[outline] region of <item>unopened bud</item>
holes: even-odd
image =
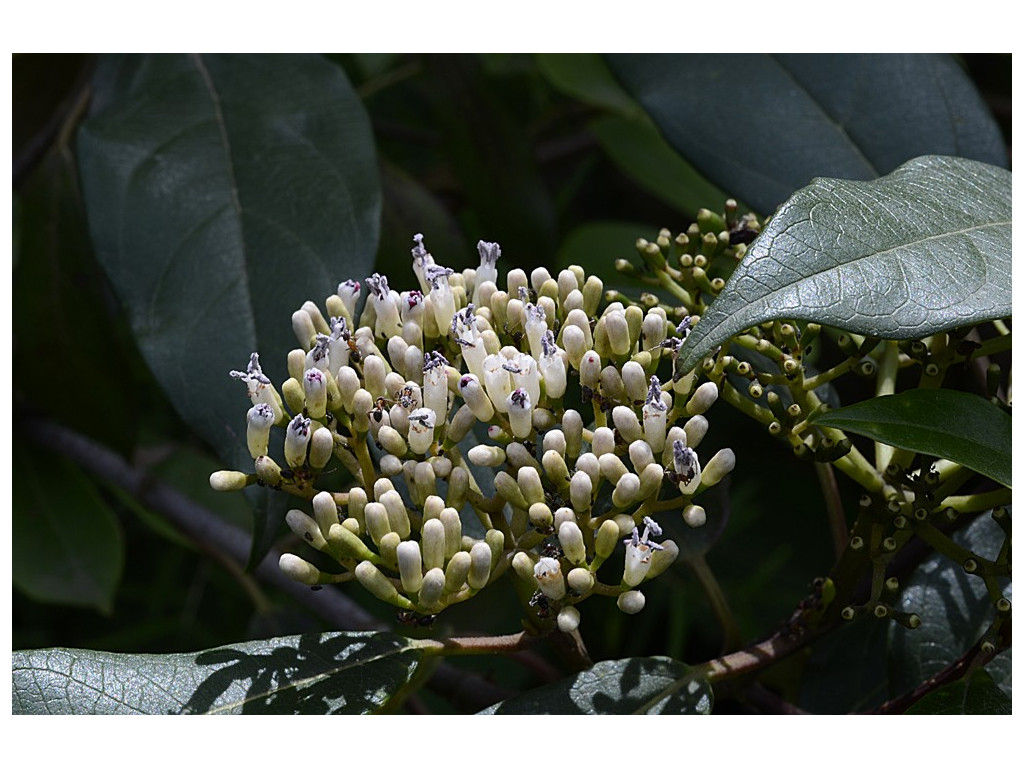
[[[534,576],[542,593],[551,600],[561,600],[565,595],[566,588],[559,561],[549,557],[541,557],[534,567]]]
[[[298,509],[292,509],[287,512],[285,519],[286,523],[296,536],[300,537],[317,550],[322,550],[327,547],[327,543],[318,525],[310,516]]]
[[[560,526],[558,530],[558,538],[566,557],[573,563],[577,565],[581,565],[586,563],[586,551],[581,529],[576,523],[567,521]]]
[[[291,579],[300,583],[312,586],[317,585],[320,581],[321,573],[316,567],[299,557],[289,553],[285,553],[280,556],[279,561],[279,567],[282,572]]]
[[[620,594],[616,603],[618,608],[623,612],[631,615],[639,613],[644,608],[645,602],[645,596],[639,591],[632,590]]]
[[[557,626],[559,630],[564,633],[570,633],[574,631],[578,628],[580,621],[580,614],[578,609],[573,606],[564,606],[559,612],[557,618]]]
[[[316,470],[323,469],[329,461],[333,453],[334,443],[334,439],[330,429],[324,427],[314,431],[310,441],[309,454],[309,463],[312,468]]]
[[[414,608],[413,604],[406,598],[399,594],[394,584],[374,565],[366,560],[356,565],[355,572],[356,579],[372,594],[379,599],[395,606],[409,610]]]
[[[600,559],[605,559],[611,555],[618,542],[620,535],[619,526],[612,520],[605,520],[601,525],[597,532],[595,539],[595,553]]]
[[[718,451],[707,463],[703,468],[702,475],[702,482],[705,487],[709,487],[713,486],[722,480],[735,466],[735,455],[732,449],[725,448]]]
[[[690,416],[705,413],[714,403],[718,398],[719,393],[717,385],[713,382],[706,382],[700,385],[690,398],[686,405],[686,411]]]
[[[691,528],[696,528],[704,526],[707,519],[705,509],[701,506],[692,504],[685,507],[682,514],[684,522]]]
[[[220,470],[211,474],[209,481],[211,488],[216,491],[237,491],[243,489],[256,480],[257,476],[231,470]]]
[[[476,542],[469,552],[471,561],[467,581],[471,589],[478,590],[483,588],[489,581],[492,556],[491,548],[484,542]]]
[[[403,589],[409,593],[414,593],[419,591],[423,578],[421,551],[418,543],[414,541],[402,541],[397,547],[396,554],[399,573]]]

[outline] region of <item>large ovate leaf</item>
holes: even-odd
[[[997,686],[990,675],[984,670],[979,670],[966,679],[962,679],[929,693],[907,710],[905,714],[931,714],[950,715],[981,714],[985,715],[996,714],[1011,715],[1012,711],[1011,699]]]
[[[980,637],[995,614],[991,598],[982,579],[963,570],[962,565],[936,553],[917,568],[907,581],[896,607],[900,611],[917,613],[922,620],[919,629],[909,630],[893,622],[889,630],[890,695],[901,695],[933,677],[958,660]],[[1002,529],[986,514],[952,536],[956,543],[987,559],[995,559],[1006,539]],[[1011,688],[1010,661],[1011,650],[1006,650],[989,665],[989,671],[1008,694]],[[1007,584],[1002,590],[1007,599],[1012,599],[1011,585]]]
[[[423,654],[416,641],[386,633],[371,632],[292,636],[235,644],[195,653],[158,655],[113,653],[59,648],[15,652],[12,659],[13,713],[22,714],[359,714],[379,711],[416,671]]]
[[[690,668],[680,662],[664,657],[648,657],[599,662],[589,669],[567,678],[490,707],[479,714],[710,714],[713,704],[713,692],[709,682],[701,677],[679,683],[690,674]]]
[[[987,476],[1008,487],[1012,485],[1011,444],[1012,421],[1010,415],[989,401],[977,395],[951,390],[926,390],[916,389],[893,395],[878,397],[819,414],[811,420],[820,426],[834,428],[866,436],[885,444],[953,461]]]
[[[606,57],[613,73],[645,108],[673,146],[715,184],[766,214],[816,175],[865,180],[885,174],[913,157],[928,154],[956,155],[1005,166],[1008,159],[998,127],[970,79],[950,55],[751,54],[625,54]]]
[[[276,384],[285,379],[287,351],[296,346],[289,317],[306,299],[321,302],[343,279],[364,277],[371,269],[378,239],[380,194],[373,139],[364,108],[339,67],[318,56],[156,55],[103,57],[95,77],[93,112],[78,134],[78,151],[91,233],[98,256],[125,307],[142,354],[181,415],[235,469],[252,465],[244,444],[245,411],[249,406],[243,385],[228,378],[229,370],[245,368],[250,352],[259,351],[264,370]],[[280,520],[269,514],[266,499],[258,499],[255,556],[269,543]]]
[[[1011,315],[1011,173],[994,166],[960,158],[929,156],[912,160],[884,178],[869,182],[817,179],[785,202],[752,245],[723,290],[697,324],[681,350],[681,364],[690,369],[713,348],[744,329],[775,318],[804,319],[882,338],[901,339],[922,337],[950,328]]]
[[[14,585],[30,597],[43,602],[94,608],[108,614],[112,609],[115,592],[120,582],[124,559],[124,542],[119,522],[89,477],[76,464],[23,443],[14,454],[11,523],[12,577]]]

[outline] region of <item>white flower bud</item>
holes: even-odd
[[[294,312],[291,319],[293,331],[298,342],[305,351],[309,351],[313,346],[316,335],[316,330],[314,326],[313,320],[308,313],[301,309]]]
[[[602,319],[604,323],[612,355],[620,358],[629,354],[631,348],[629,328],[627,322],[625,312],[621,311],[606,312]]]
[[[322,427],[314,431],[310,440],[309,455],[309,463],[312,468],[316,470],[323,469],[333,455],[334,439],[330,429]]]
[[[400,369],[405,377],[409,378],[405,363],[405,354],[409,347],[408,343],[400,336],[391,336],[387,341],[387,356],[394,366]]]
[[[686,411],[690,416],[705,413],[714,403],[718,398],[719,393],[717,385],[713,382],[706,382],[697,388],[686,404]]]
[[[220,470],[212,473],[209,479],[210,486],[213,490],[222,492],[242,490],[256,480],[257,475],[249,475],[241,472],[230,470]]]
[[[386,510],[390,529],[398,534],[404,540],[410,536],[411,530],[409,515],[401,495],[395,489],[383,493],[379,500]]]
[[[559,429],[552,429],[544,434],[542,444],[542,448],[544,452],[555,451],[562,457],[566,457],[566,440],[564,432]]]
[[[418,592],[423,581],[422,562],[419,544],[414,541],[401,541],[396,550],[398,569],[403,589],[408,593],[414,593]]]
[[[512,563],[513,571],[532,588],[537,588],[537,582],[534,576],[534,563],[531,557],[525,551],[519,551],[513,558]]]
[[[492,560],[492,550],[485,542],[476,542],[469,552],[471,561],[467,581],[471,589],[478,590],[486,586],[489,579]]]
[[[587,473],[578,470],[572,477],[570,483],[570,500],[574,510],[580,513],[584,513],[590,509],[592,501],[593,482]]]
[[[539,474],[535,468],[527,466],[520,468],[517,474],[517,483],[521,491],[523,498],[530,504],[545,501],[545,495],[543,485]]]
[[[599,387],[602,362],[600,356],[595,350],[589,350],[582,356],[579,368],[580,372],[580,384],[593,390]]]
[[[279,561],[279,568],[288,577],[297,582],[311,586],[317,585],[320,581],[321,573],[316,567],[299,557],[289,553],[285,553],[280,556]]]
[[[370,536],[372,541],[379,547],[381,539],[388,533],[391,532],[387,511],[384,505],[378,502],[370,502],[365,505],[364,514],[367,532]]]
[[[533,430],[532,415],[533,407],[530,396],[525,389],[520,388],[511,392],[508,396],[505,410],[508,412],[510,426],[515,437],[521,439],[527,438]]]
[[[575,274],[570,270],[564,269],[559,272],[557,280],[559,302],[564,305],[567,297],[573,290],[579,290],[580,286]]]
[[[446,581],[445,571],[438,567],[428,570],[423,577],[419,589],[418,600],[420,604],[429,609],[433,609],[439,607],[445,589]]]
[[[617,607],[623,612],[631,615],[639,613],[644,608],[645,602],[645,596],[639,591],[632,590],[620,594],[617,600]]]
[[[519,296],[520,288],[528,288],[528,282],[527,276],[524,270],[518,268],[508,271],[507,278],[507,285],[509,296]]]
[[[500,466],[506,461],[506,455],[504,450],[500,446],[484,445],[476,445],[469,449],[466,455],[469,461],[475,465],[486,467],[495,467]]]
[[[659,349],[661,344],[667,337],[667,324],[666,320],[663,316],[649,311],[645,317],[642,327],[642,348],[645,350],[654,350]]]
[[[582,439],[583,423],[582,418],[578,411],[571,409],[567,409],[563,415],[561,425],[565,440],[565,455],[568,457],[574,457],[579,456],[582,448]]]
[[[363,372],[366,390],[372,395],[372,399],[381,397],[385,397],[387,393],[385,385],[385,381],[388,371],[383,358],[375,355],[367,356],[363,361]]]
[[[578,371],[581,367],[581,361],[588,350],[590,350],[591,345],[587,344],[586,337],[582,330],[578,326],[572,325],[567,325],[563,327],[561,335],[561,342],[567,354],[570,364]]]
[[[710,487],[715,485],[719,482],[730,472],[735,468],[735,455],[731,448],[725,448],[718,451],[707,463],[703,468],[702,477],[702,482],[705,487]]]
[[[428,408],[416,408],[409,416],[409,433],[408,437],[409,447],[414,453],[423,455],[428,453],[433,442],[436,417],[435,412]]]
[[[621,375],[626,393],[629,402],[637,404],[644,401],[648,394],[648,380],[643,368],[640,364],[631,360],[627,362],[622,366]]]
[[[652,463],[645,467],[639,474],[640,482],[640,487],[638,500],[644,500],[653,496],[656,498],[660,490],[664,476],[664,469],[660,464]]]
[[[534,567],[534,576],[542,593],[551,600],[561,600],[565,595],[566,588],[559,561],[549,557],[541,557]]]
[[[287,425],[284,449],[286,461],[291,468],[300,468],[306,462],[306,451],[311,435],[311,420],[299,414]]]
[[[298,509],[293,509],[288,511],[285,517],[286,523],[296,536],[300,537],[317,550],[326,549],[327,543],[318,525],[310,516]]]
[[[313,516],[322,535],[326,536],[332,525],[341,523],[337,505],[332,494],[327,491],[322,491],[313,496],[312,503],[314,514]]]
[[[598,427],[593,431],[592,448],[594,455],[599,457],[605,454],[614,453],[615,447],[615,435],[613,430],[608,427]]]
[[[638,474],[640,473],[649,465],[655,463],[654,453],[650,444],[645,440],[636,440],[629,444],[628,452],[630,460]]]
[[[428,519],[423,524],[421,534],[422,557],[424,568],[429,569],[443,566],[445,558],[445,531],[443,523],[438,519]]]
[[[569,482],[570,478],[568,468],[564,459],[557,451],[551,450],[545,452],[542,457],[542,463],[545,474],[552,483],[560,489],[564,488]]]
[[[401,459],[391,454],[384,454],[380,460],[380,473],[387,478],[396,476],[402,472],[403,468],[403,463]]]
[[[706,524],[707,519],[705,509],[701,506],[692,504],[685,507],[682,514],[684,522],[692,528],[696,528],[701,527]]]
[[[351,488],[348,494],[348,503],[347,514],[350,519],[354,519],[358,523],[360,531],[366,532],[365,508],[368,498],[365,490],[358,486]]]
[[[553,526],[553,515],[551,509],[546,503],[540,502],[536,502],[529,507],[528,514],[531,525],[542,531],[547,531]]]
[[[582,531],[575,522],[567,521],[560,526],[558,530],[558,538],[566,557],[573,563],[577,565],[581,565],[586,563],[586,551]]]
[[[702,415],[696,415],[687,420],[684,426],[686,438],[686,445],[692,448],[696,449],[706,434],[709,427],[708,420]]]
[[[276,415],[273,408],[265,403],[258,403],[247,411],[247,428],[246,435],[249,452],[253,459],[268,453],[269,437],[272,426],[276,420]]]
[[[580,621],[580,614],[577,608],[573,606],[564,606],[559,612],[557,618],[557,626],[559,630],[564,633],[570,633],[574,631],[578,628]]]
[[[630,442],[641,439],[644,433],[641,428],[640,423],[634,411],[630,407],[624,406],[615,406],[612,411],[612,421],[622,437],[626,442]]]
[[[585,453],[578,456],[575,466],[577,473],[584,472],[590,477],[593,487],[597,487],[600,483],[601,477],[600,462],[598,457],[592,453]]]
[[[568,507],[560,507],[553,512],[553,521],[552,525],[555,531],[557,532],[563,523],[569,521],[576,523],[576,516],[573,510]]]

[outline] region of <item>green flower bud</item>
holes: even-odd
[[[601,475],[613,484],[618,482],[621,477],[628,473],[628,469],[619,457],[613,453],[605,453],[598,457]]]
[[[604,287],[602,281],[596,275],[591,275],[586,280],[582,290],[584,302],[583,310],[587,316],[595,315],[599,306],[604,294]]]
[[[397,549],[402,540],[396,532],[392,531],[382,535],[379,545],[380,555],[381,559],[391,567],[395,568],[397,561]]]
[[[612,553],[619,540],[620,534],[620,529],[616,522],[612,520],[605,520],[601,525],[597,532],[595,539],[595,554],[602,560],[607,559]]]
[[[495,476],[495,488],[498,494],[514,506],[519,507],[524,509],[528,509],[530,505],[527,501],[518,483],[507,473],[503,471],[499,471]]]
[[[537,582],[534,573],[534,562],[530,556],[525,551],[519,551],[513,558],[512,563],[513,571],[532,588],[537,588]]]
[[[545,494],[542,482],[539,473],[532,467],[527,466],[519,469],[517,476],[518,482],[518,486],[521,490],[523,498],[530,504],[545,501]]]
[[[578,411],[571,409],[567,409],[563,415],[561,427],[565,441],[565,457],[578,457],[582,448],[582,437],[583,423],[582,418]]]
[[[295,413],[301,413],[305,406],[305,395],[299,380],[292,378],[288,378],[282,386],[282,392],[284,400],[290,410]]]
[[[396,532],[403,540],[409,538],[411,531],[411,527],[408,513],[401,495],[395,490],[390,490],[383,493],[379,500],[386,510],[390,530]]]
[[[305,370],[306,351],[302,349],[293,349],[288,353],[287,360],[287,370],[290,378],[300,381]]]
[[[665,572],[675,561],[678,557],[679,553],[679,549],[675,542],[671,540],[666,540],[662,542],[662,549],[654,551],[651,556],[651,564],[647,576],[648,580],[655,578]]]
[[[664,469],[660,464],[650,463],[639,473],[640,487],[638,497],[639,500],[656,497],[660,490],[664,476]]]
[[[472,561],[470,553],[463,551],[458,551],[450,560],[445,570],[445,590],[450,593],[455,593],[462,589],[466,585]]]
[[[465,503],[469,488],[469,483],[470,475],[466,468],[459,466],[454,466],[448,479],[448,490],[446,500],[447,505],[456,509],[461,509]]]
[[[281,468],[270,456],[261,456],[255,460],[255,468],[257,476],[261,482],[270,487],[276,488],[280,486],[282,482]]]
[[[342,557],[358,560],[376,560],[377,556],[372,552],[357,534],[350,530],[346,525],[335,524],[330,527],[327,537],[331,549]]]
[[[545,503],[541,502],[533,503],[529,508],[529,516],[530,522],[533,526],[542,531],[546,531],[552,527],[553,523],[553,515],[549,506]]]
[[[387,509],[381,502],[370,502],[365,505],[364,510],[366,529],[374,543],[379,547],[381,539],[391,530]]]
[[[371,563],[366,560],[356,565],[355,572],[356,579],[372,594],[380,600],[407,610],[413,610],[414,606],[408,599],[398,593],[397,589],[393,583]]]
[[[707,463],[703,468],[702,475],[702,483],[704,487],[712,487],[723,479],[735,466],[735,455],[732,449],[725,448],[718,451]]]
[[[562,489],[566,487],[569,483],[570,478],[568,469],[565,460],[561,454],[554,450],[550,450],[545,452],[542,458],[542,463],[545,474],[548,478],[557,488]]]

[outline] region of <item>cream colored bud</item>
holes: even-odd
[[[564,435],[565,443],[565,454],[567,458],[579,456],[582,448],[582,441],[583,421],[579,412],[573,409],[567,409],[564,413],[562,419],[561,429]]]
[[[619,526],[612,520],[605,520],[601,525],[597,532],[595,539],[595,552],[597,556],[603,560],[611,555],[620,538],[620,533]]]
[[[554,450],[550,450],[545,452],[542,458],[542,463],[545,474],[552,483],[557,487],[561,489],[568,485],[570,478],[568,469],[565,460],[561,454]]]
[[[570,365],[577,370],[581,369],[581,364],[584,356],[590,348],[584,333],[577,325],[567,325],[562,329],[561,340],[561,345],[565,350],[569,360]]]
[[[612,496],[612,502],[615,507],[624,508],[632,504],[639,498],[640,494],[641,485],[639,477],[632,473],[627,472],[620,477],[616,483]]]
[[[461,519],[457,510],[453,508],[449,507],[442,510],[440,518],[445,530],[445,556],[450,559],[460,550],[462,543],[462,528]]]
[[[364,512],[368,499],[366,492],[362,487],[356,486],[349,490],[347,514],[349,518],[356,520],[361,531],[367,531]]]
[[[264,484],[270,487],[277,487],[281,485],[282,481],[282,471],[279,465],[269,456],[262,456],[254,461],[257,478]]]
[[[370,502],[365,505],[364,513],[365,517],[366,529],[372,540],[379,547],[381,539],[385,535],[391,531],[387,510],[383,504],[378,502]]]
[[[618,514],[613,519],[619,529],[620,538],[621,537],[629,536],[636,526],[635,522],[631,515],[627,514]]]
[[[433,469],[436,478],[444,480],[448,478],[454,465],[448,457],[444,456],[433,456],[426,459]]]
[[[434,568],[427,571],[423,577],[419,589],[418,600],[421,605],[428,609],[435,609],[440,606],[446,583],[446,576],[444,571],[440,568]]]
[[[584,567],[579,567],[570,570],[567,577],[568,588],[583,598],[590,593],[595,583],[595,576],[591,571]]]
[[[576,516],[573,510],[569,507],[560,507],[553,512],[553,521],[552,525],[556,533],[561,526],[561,525],[568,521],[576,523]]]
[[[595,350],[589,350],[582,356],[579,369],[580,371],[580,382],[582,386],[587,387],[593,390],[599,387],[602,363],[600,355]]]
[[[627,397],[631,403],[641,403],[646,399],[648,392],[648,378],[643,368],[639,363],[632,361],[628,361],[622,366],[621,375],[626,393]]]
[[[389,490],[382,494],[379,500],[386,509],[390,530],[398,533],[402,540],[409,538],[411,531],[410,519],[404,502],[397,490]]]
[[[647,575],[648,580],[655,578],[665,572],[675,561],[678,557],[679,553],[679,549],[673,540],[666,540],[662,542],[662,549],[654,551],[651,557],[651,565]]]
[[[463,551],[458,551],[451,558],[445,570],[445,590],[450,593],[456,593],[466,585],[471,566],[472,560],[470,553]]]
[[[577,565],[581,565],[586,563],[586,549],[581,529],[575,522],[567,521],[560,526],[558,530],[558,538],[566,557],[573,563]]]
[[[516,442],[510,442],[504,450],[511,471],[518,473],[519,469],[524,466],[530,466],[539,471],[542,467],[528,449],[522,443]]]
[[[489,580],[492,557],[491,548],[484,542],[477,542],[470,550],[471,561],[467,581],[471,589],[478,590],[483,588]]]
[[[306,351],[302,349],[294,349],[289,351],[287,358],[287,369],[289,377],[297,381],[301,380],[303,374],[305,370],[306,355]]]
[[[488,529],[485,534],[484,541],[491,549],[492,557],[492,562],[497,562],[504,552],[504,535],[500,530],[494,529]]]
[[[631,407],[623,406],[614,406],[612,413],[612,419],[616,429],[627,443],[642,439],[644,433],[636,414]]]
[[[654,453],[650,444],[646,440],[640,439],[630,443],[628,451],[631,463],[639,474],[649,465],[655,463]]]
[[[534,576],[534,562],[530,556],[525,551],[518,551],[512,561],[512,566],[517,576],[524,580],[531,588],[536,588],[537,582]]]
[[[370,393],[373,399],[387,396],[385,381],[388,371],[385,363],[383,359],[375,355],[371,355],[363,360],[363,373],[365,382],[364,386]]]
[[[600,378],[602,395],[614,401],[622,401],[626,399],[625,389],[622,379],[617,367],[611,364],[602,369]]]
[[[622,477],[628,473],[628,469],[619,457],[613,453],[604,453],[599,458],[599,462],[601,475],[610,482],[614,484],[618,482]]]
[[[320,581],[321,573],[316,567],[299,557],[289,553],[285,553],[280,556],[279,561],[279,568],[289,578],[297,582],[311,586],[317,585]]]
[[[438,519],[428,519],[423,524],[421,534],[421,543],[423,564],[426,569],[444,566],[445,557],[445,531],[443,523]]]
[[[639,591],[632,590],[620,594],[617,600],[617,607],[623,612],[631,615],[639,613],[644,608],[645,602],[645,596]]]
[[[545,503],[541,502],[533,503],[529,508],[529,517],[531,524],[540,530],[546,531],[552,527],[553,523],[553,515],[549,506]]]
[[[448,428],[446,438],[454,443],[460,442],[468,435],[470,431],[477,422],[477,418],[472,411],[465,404],[455,411]]]
[[[575,274],[570,270],[564,269],[559,272],[557,279],[558,296],[560,303],[564,304],[569,293],[575,290],[579,290],[580,286]]]
[[[397,562],[397,549],[402,540],[397,532],[391,531],[382,537],[378,547],[380,552],[381,559],[394,568]]]
[[[351,531],[347,526],[336,523],[330,526],[327,535],[328,544],[332,551],[341,557],[359,560],[366,560],[375,558],[375,556],[355,532]]]
[[[402,472],[403,468],[403,463],[401,459],[391,454],[384,454],[380,460],[380,473],[386,478],[394,477]]]
[[[560,429],[553,429],[544,434],[542,446],[544,452],[553,451],[557,452],[560,456],[565,457],[567,444],[564,432]]]
[[[403,589],[408,593],[415,593],[419,591],[423,578],[421,551],[418,543],[414,541],[403,541],[397,545],[396,554],[399,574]]]
[[[329,461],[333,454],[334,440],[332,433],[328,428],[323,427],[314,431],[310,441],[309,454],[309,464],[313,469],[318,470],[323,469]]]
[[[352,412],[353,418],[353,427],[357,433],[364,434],[370,431],[370,413],[374,406],[374,399],[369,390],[361,388],[356,391],[353,400]]]
[[[713,382],[706,382],[700,385],[690,398],[686,405],[686,410],[687,414],[691,415],[703,414],[711,407],[718,398],[719,393],[717,385]]]
[[[297,509],[292,509],[287,512],[285,519],[286,523],[296,536],[303,539],[313,547],[322,551],[328,545],[317,523],[307,514]]]
[[[465,503],[469,488],[470,474],[466,468],[459,466],[454,466],[450,474],[448,480],[448,489],[446,499],[446,504],[450,507],[457,509],[461,509]]]
[[[527,466],[519,469],[517,476],[518,486],[521,490],[523,498],[530,504],[545,501],[545,494],[542,482],[539,473],[533,467]]]
[[[614,453],[615,449],[615,435],[614,430],[608,427],[598,427],[593,431],[592,448],[593,454],[598,457],[605,454]]]
[[[644,350],[655,350],[659,349],[660,345],[667,337],[667,325],[665,317],[649,311],[645,317],[642,326],[642,346]]]
[[[602,280],[595,275],[590,275],[586,280],[582,290],[584,301],[583,311],[589,316],[595,315],[602,299],[604,295],[604,286]]]
[[[559,630],[564,633],[569,633],[573,632],[578,628],[580,621],[580,614],[577,608],[573,606],[564,606],[559,612],[557,618],[557,626]]]
[[[576,512],[583,513],[589,511],[591,506],[592,500],[593,484],[591,478],[587,473],[578,471],[572,476],[569,487],[570,489],[570,500],[573,508]]]
[[[660,490],[664,477],[664,468],[659,464],[653,463],[646,466],[639,474],[640,482],[640,488],[638,499],[643,500],[653,496],[656,497]]]
[[[629,326],[624,312],[611,312],[605,314],[602,320],[604,322],[611,354],[618,358],[628,355],[631,349]]]
[[[515,478],[503,471],[499,471],[495,476],[495,488],[498,494],[514,506],[524,509],[528,509],[530,504],[526,499],[520,487]]]
[[[312,317],[301,309],[294,312],[292,316],[292,329],[299,344],[307,351],[311,349],[315,343],[316,331]]]
[[[703,468],[702,475],[702,483],[704,487],[710,487],[715,485],[719,482],[730,472],[735,468],[735,455],[731,448],[725,448],[718,451],[707,463]]]
[[[566,588],[559,561],[549,557],[541,557],[534,567],[534,576],[542,593],[551,600],[561,600],[565,595]]]
[[[401,608],[411,610],[415,607],[408,599],[398,593],[397,589],[393,583],[379,571],[377,567],[368,561],[362,561],[355,567],[355,575],[360,584],[378,599]]]
[[[597,487],[600,483],[601,478],[600,461],[596,455],[588,452],[580,455],[577,459],[575,466],[577,473],[584,472],[590,477],[593,487]]]
[[[216,491],[237,491],[243,489],[256,480],[257,476],[230,470],[220,470],[211,474],[209,481],[211,488]]]
[[[400,433],[392,427],[387,425],[382,425],[378,434],[378,441],[386,452],[394,456],[401,458],[405,456],[408,450],[407,443]]]
[[[488,445],[476,445],[469,449],[466,455],[469,461],[475,465],[486,467],[494,467],[501,466],[506,460],[506,455],[505,450],[498,446]]]
[[[696,528],[701,527],[706,524],[707,519],[705,509],[701,506],[692,504],[685,507],[682,514],[684,522],[692,528]]]

